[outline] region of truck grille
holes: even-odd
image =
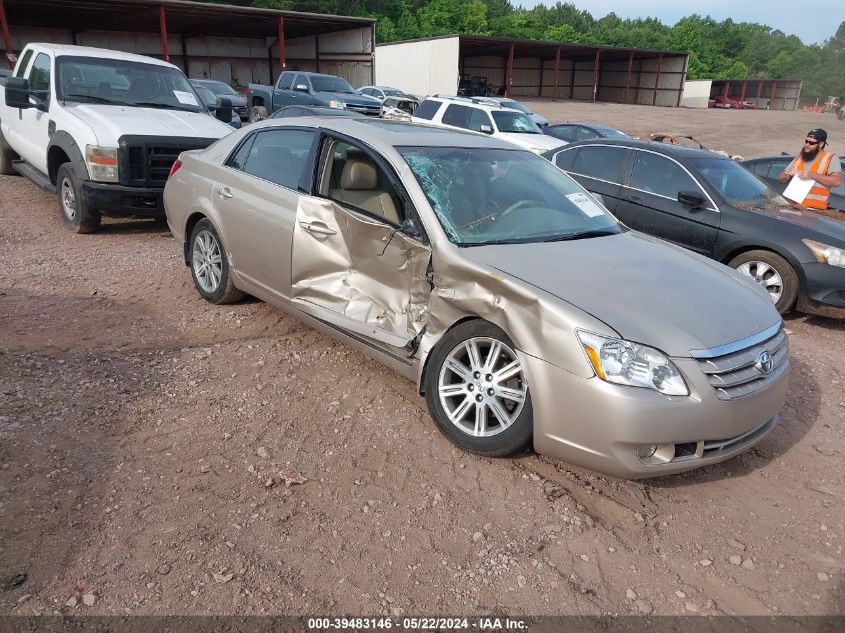
[[[381,113],[381,105],[366,105],[350,104],[346,104],[346,109],[349,110],[362,113],[369,116],[379,116]]]
[[[121,185],[151,188],[163,188],[173,164],[183,151],[205,148],[218,139],[130,136],[125,136],[120,139],[119,165]]]
[[[699,365],[720,400],[734,400],[754,393],[761,390],[774,381],[789,367],[787,334],[781,329],[775,335],[764,341],[735,352],[714,358],[698,359]],[[762,352],[767,352],[770,362],[770,370],[767,362],[761,362],[765,357]]]

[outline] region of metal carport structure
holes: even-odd
[[[688,54],[684,52],[612,47],[462,35],[452,35],[380,45],[376,48],[376,80],[378,84],[391,85],[419,94],[455,93],[460,76],[483,76],[490,85],[504,86],[510,96],[539,97],[668,106],[679,106],[688,63]]]
[[[5,57],[12,66],[17,53],[30,41],[85,45],[137,53],[165,59],[179,66],[190,76],[215,78],[243,87],[249,82],[272,83],[283,69],[306,70],[341,75],[355,85],[372,84],[376,21],[366,18],[357,18],[173,0],[0,0],[0,28]]]

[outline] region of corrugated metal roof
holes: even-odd
[[[293,38],[312,34],[346,30],[352,28],[370,26],[376,21],[368,18],[337,16],[176,0],[3,0],[9,25],[40,27],[61,27],[77,32],[96,30],[159,32],[159,6],[165,7],[168,32],[189,36],[202,35],[238,37],[276,37],[278,33],[278,21],[280,16],[284,17],[286,37]]]

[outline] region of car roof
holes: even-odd
[[[329,74],[312,72],[308,71],[284,71],[288,73],[303,75],[310,77],[324,77],[339,78],[338,76]]]
[[[296,125],[296,126],[319,127],[385,146],[395,147],[406,146],[484,148],[526,151],[510,143],[479,133],[457,130],[436,126],[368,117],[302,117],[268,119],[260,124],[263,127]]]
[[[111,59],[144,63],[176,68],[173,64],[151,57],[130,53],[126,53],[114,50],[81,46],[36,42],[29,45],[33,47],[38,47],[52,52],[56,57],[67,56],[93,57],[105,59]]]
[[[518,112],[523,115],[526,114],[518,110],[484,100],[488,97],[469,97],[445,95],[434,95],[425,98],[425,100],[431,100],[443,102],[454,102],[459,104],[481,108],[493,111],[499,111]]]
[[[589,128],[595,130],[605,130],[622,131],[611,126],[607,125],[584,122],[576,121],[567,121],[565,122],[551,125],[550,127],[576,126],[580,126]]]
[[[718,158],[728,160],[732,159],[707,150],[653,141],[647,141],[632,139],[617,139],[601,138],[570,143],[559,150],[553,150],[549,153],[555,154],[559,151],[583,146],[596,145],[615,146],[649,150],[676,158],[694,159],[699,158]]]

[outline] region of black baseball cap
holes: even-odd
[[[808,132],[806,136],[815,139],[821,143],[826,142],[827,138],[827,132],[823,129],[817,128]]]

